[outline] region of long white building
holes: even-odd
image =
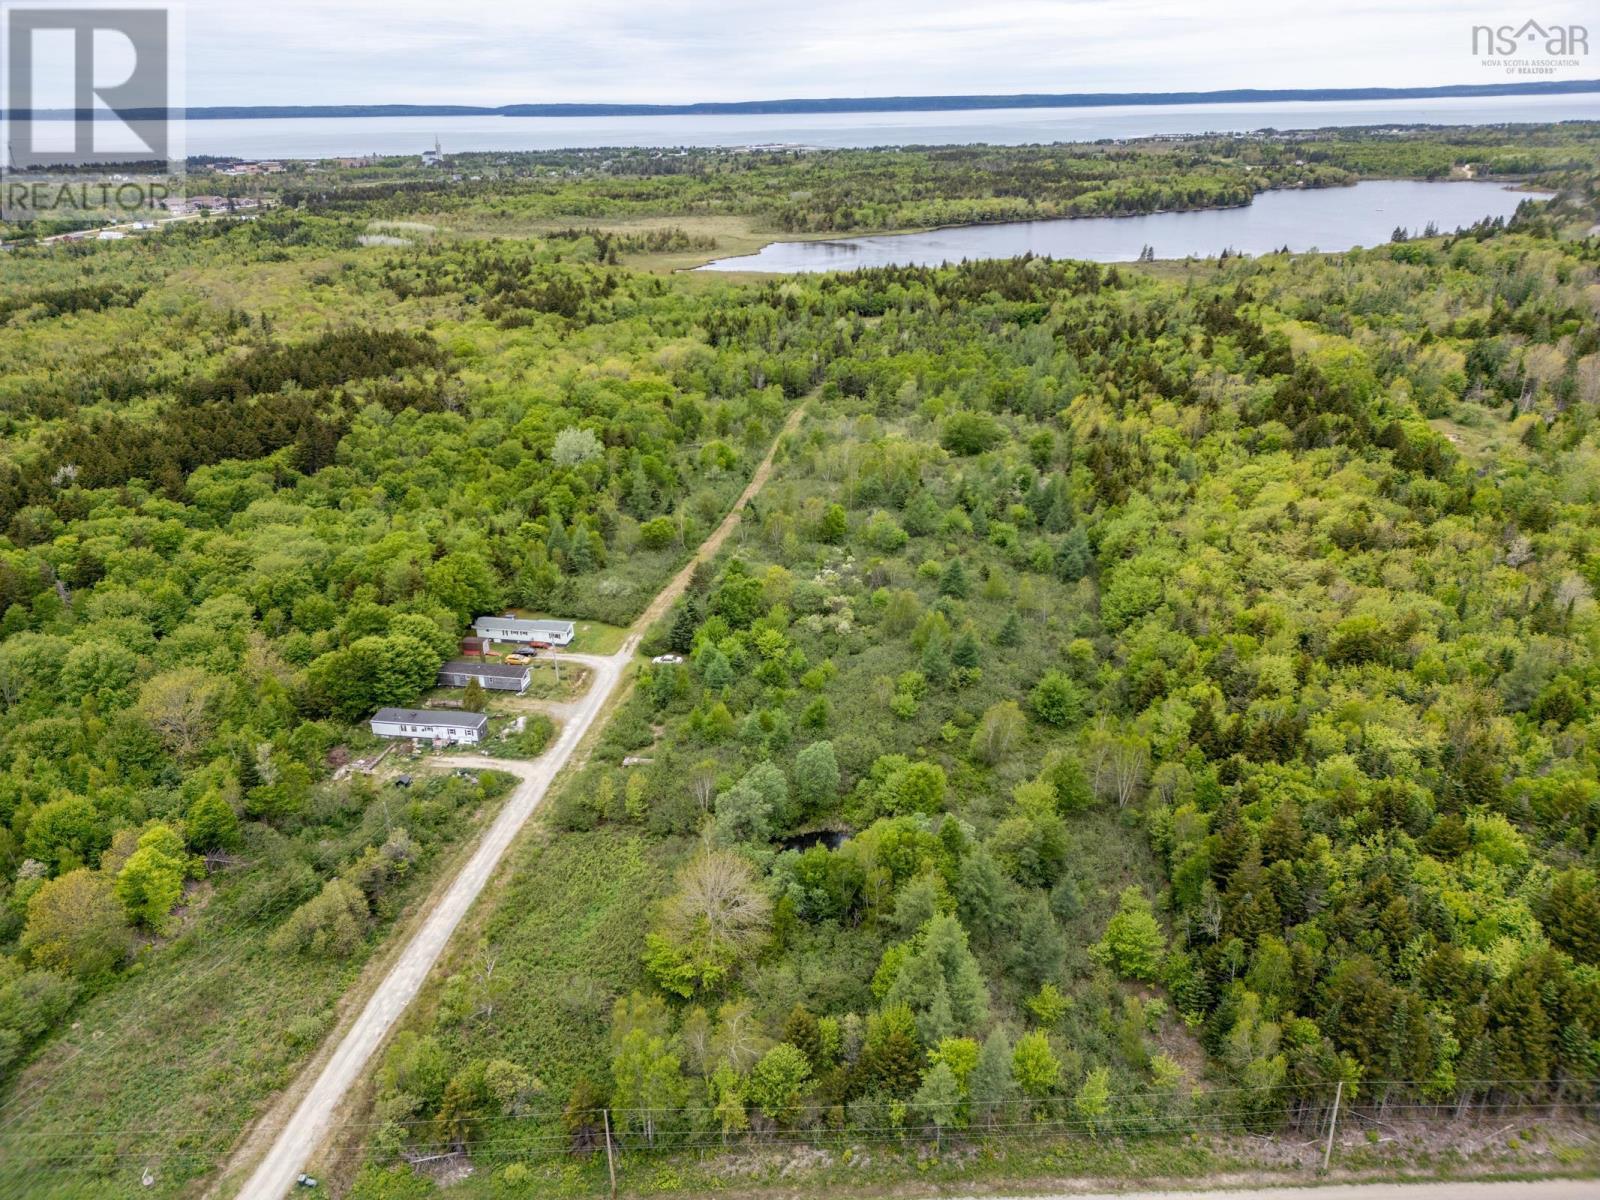
[[[375,713],[370,722],[372,732],[379,737],[410,738],[448,744],[474,745],[479,743],[487,732],[488,719],[486,715],[462,711],[383,708]]]
[[[473,622],[476,635],[498,642],[514,642],[557,647],[566,647],[575,637],[575,624],[569,621],[517,618],[513,616],[497,617],[484,616]]]

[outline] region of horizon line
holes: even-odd
[[[1600,79],[1395,87],[1329,88],[1242,88],[1195,91],[918,95],[914,96],[794,98],[661,104],[594,102],[517,103],[501,105],[418,104],[209,105],[181,109],[137,108],[110,115],[127,120],[160,120],[179,115],[188,120],[411,116],[480,116],[541,117],[720,115],[784,115],[1138,106],[1169,106],[1203,103],[1238,104],[1293,101],[1314,102],[1553,95],[1600,93]],[[95,118],[93,111],[66,109],[19,109],[3,113],[9,119],[65,120]]]

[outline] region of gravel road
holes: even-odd
[[[453,934],[490,879],[511,844],[622,684],[624,673],[646,631],[684,592],[696,563],[715,554],[739,520],[740,510],[767,480],[780,434],[728,515],[687,564],[655,598],[632,627],[621,648],[611,656],[565,655],[557,657],[587,666],[594,672],[588,692],[575,703],[556,740],[539,759],[529,763],[452,754],[447,764],[499,769],[520,775],[520,781],[469,860],[345,1033],[294,1111],[236,1195],[242,1200],[281,1200],[292,1190],[299,1174],[329,1134],[334,1114],[377,1050],[416,995]],[[803,409],[796,409],[783,429],[785,433],[797,428]]]

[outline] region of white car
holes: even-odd
[[[662,654],[652,658],[652,663],[658,665],[672,665],[681,664],[684,660],[681,655],[673,654]]]

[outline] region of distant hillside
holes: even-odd
[[[496,115],[514,117],[557,117],[852,113],[1079,107],[1150,106],[1208,103],[1251,103],[1305,101],[1393,100],[1524,95],[1557,95],[1600,92],[1600,80],[1572,80],[1403,88],[1240,89],[1181,92],[1095,93],[1035,93],[1015,95],[980,95],[802,98],[682,104],[553,103],[494,106],[404,104],[224,106],[193,107],[187,110],[188,119],[272,119],[325,117],[444,116]],[[66,116],[66,110],[48,110],[40,116]],[[140,110],[132,115],[144,117],[159,115],[153,110]]]

